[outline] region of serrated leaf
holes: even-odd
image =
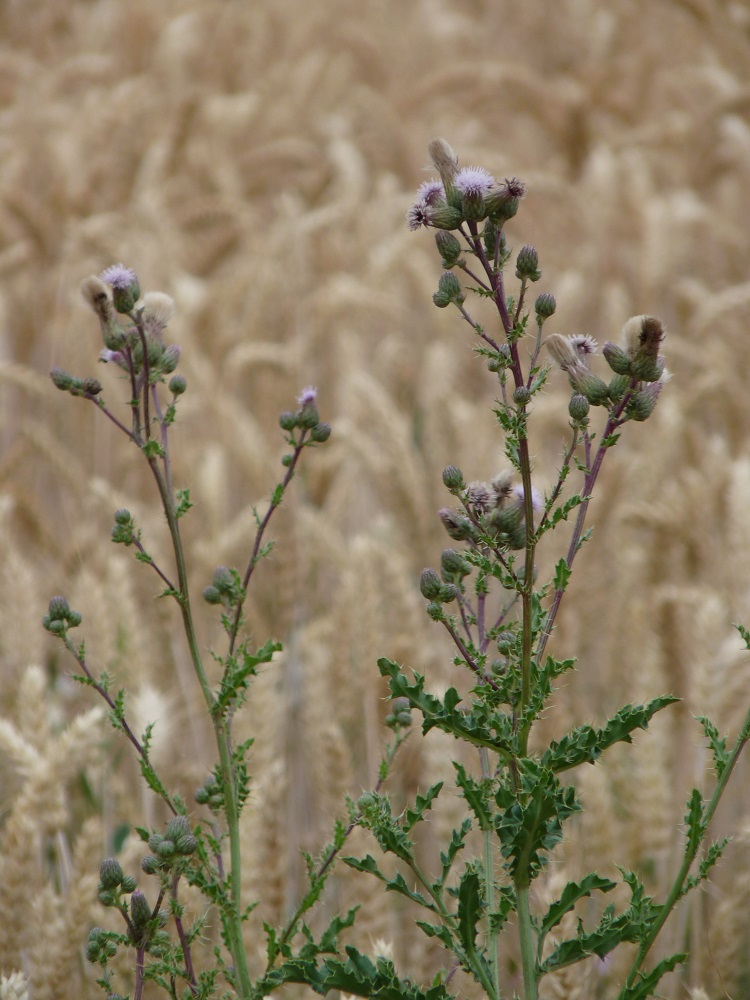
[[[440,859],[442,867],[442,873],[439,881],[441,885],[445,883],[457,855],[464,847],[466,837],[471,829],[472,825],[470,818],[466,818],[459,829],[453,829],[447,851],[440,853]]]
[[[452,952],[455,950],[456,942],[454,937],[448,927],[444,925],[432,924],[418,919],[415,924],[429,937],[434,937],[441,941],[444,946],[447,950]]]
[[[424,812],[431,809],[433,802],[440,792],[445,782],[441,781],[434,784],[422,795],[417,795],[414,809],[406,809],[404,816],[404,821],[402,825],[405,832],[409,832],[416,824],[422,820]]]
[[[726,748],[726,737],[721,737],[717,727],[708,717],[700,716],[696,718],[702,725],[706,737],[712,752],[717,779],[720,779],[729,761],[731,755]]]
[[[683,953],[673,955],[657,964],[651,972],[646,975],[640,974],[639,981],[631,987],[624,987],[619,996],[618,1000],[643,1000],[654,995],[654,991],[658,983],[665,974],[674,970],[677,965],[682,963],[687,959],[688,955]]]
[[[626,705],[600,729],[585,725],[576,728],[557,741],[552,742],[542,758],[542,764],[556,774],[584,763],[593,763],[605,750],[619,742],[632,743],[632,732],[638,729],[645,730],[654,714],[681,699],[671,696],[662,696],[652,700],[645,705]]]
[[[689,798],[687,811],[685,815],[686,831],[686,855],[695,853],[705,832],[703,800],[701,793],[698,789],[693,789]]]
[[[477,925],[481,915],[483,905],[480,892],[480,882],[478,874],[475,869],[469,869],[463,873],[460,883],[458,893],[458,908],[457,912],[459,933],[460,938],[467,952],[472,955],[476,950],[475,946],[477,931]]]
[[[557,563],[553,582],[556,590],[561,591],[565,591],[570,578],[572,574],[572,570],[568,565],[566,560],[562,558]]]
[[[463,796],[477,820],[481,830],[491,829],[494,809],[491,802],[489,785],[482,781],[478,781],[468,774],[462,765],[454,761],[453,765],[456,771],[456,783],[461,789]]]
[[[562,920],[565,915],[574,908],[575,904],[582,898],[590,896],[592,891],[608,892],[616,887],[616,883],[595,873],[590,873],[579,882],[568,882],[559,899],[551,904],[541,924],[541,933],[545,935]]]

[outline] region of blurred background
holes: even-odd
[[[574,776],[586,808],[550,865],[538,902],[586,869],[615,875],[614,861],[637,869],[657,895],[678,867],[683,805],[691,787],[710,788],[711,768],[696,715],[708,714],[723,732],[735,733],[750,701],[750,666],[732,622],[750,623],[749,421],[750,7],[721,0],[558,0],[424,0],[322,1],[112,0],[0,4],[0,460],[0,974],[27,973],[34,1000],[99,995],[81,951],[88,929],[108,917],[95,901],[99,861],[112,852],[136,875],[142,851],[128,824],[160,824],[166,817],[142,784],[127,742],[109,732],[93,692],[72,682],[73,665],[40,627],[50,596],[61,593],[81,612],[90,665],[126,688],[134,729],[155,722],[154,755],[168,784],[189,800],[213,764],[213,751],[174,608],[156,600],[158,579],[108,540],[115,508],[130,507],[154,556],[169,558],[163,520],[140,455],[92,406],[54,390],[50,367],[101,378],[108,403],[126,413],[124,385],[98,362],[99,327],[79,295],[80,280],[120,260],[137,271],[143,290],[165,290],[178,306],[167,336],[180,345],[188,387],[172,437],[176,483],[190,487],[195,506],[184,523],[195,595],[220,564],[244,566],[252,533],[252,504],[263,505],[282,472],[278,416],[307,384],[318,386],[320,415],[335,428],[329,444],[312,453],[272,526],[278,544],[255,578],[248,612],[254,638],[283,640],[286,650],[260,677],[237,724],[238,737],[253,736],[254,793],[245,813],[247,897],[263,899],[247,931],[250,957],[261,968],[260,920],[283,920],[303,887],[298,852],[320,850],[347,795],[373,785],[384,742],[385,689],[375,662],[384,655],[426,673],[434,691],[460,682],[439,629],[424,616],[417,578],[448,543],[435,512],[447,502],[441,469],[458,463],[467,479],[491,479],[504,466],[503,445],[491,411],[496,384],[481,364],[458,314],[431,304],[441,265],[430,232],[408,232],[403,217],[427,171],[427,141],[443,135],[466,164],[525,180],[528,195],[507,230],[511,246],[536,245],[544,274],[533,292],[550,291],[559,304],[547,330],[614,340],[629,315],[655,313],[668,325],[665,353],[674,376],[649,423],[629,426],[605,467],[590,513],[595,535],[582,554],[549,651],[579,660],[558,691],[544,727],[548,736],[667,691],[684,699],[624,751]],[[664,947],[693,950],[687,967],[664,985],[669,997],[745,995],[750,988],[750,843],[748,769],[741,765],[713,833],[737,835],[711,885],[681,907]],[[353,940],[365,950],[390,949],[401,972],[427,984],[446,959],[413,925],[415,913],[344,870],[330,886],[328,909],[363,903]],[[421,849],[429,866],[462,811],[452,786],[454,743],[436,733],[410,738],[390,784],[398,800],[444,777],[446,785]],[[533,453],[539,489],[553,484],[567,426],[567,382],[556,375],[534,413]],[[545,982],[546,997],[614,996],[628,955]],[[214,610],[205,607],[200,624],[205,648],[222,646]],[[508,990],[518,974],[512,950],[504,958]],[[563,531],[548,557],[568,547]],[[375,849],[363,836],[350,851]]]

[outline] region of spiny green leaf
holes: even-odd
[[[592,891],[608,892],[616,887],[616,883],[595,873],[589,873],[579,882],[568,882],[565,887],[559,899],[551,904],[541,923],[541,933],[545,935],[558,924],[567,913],[572,910],[576,903],[582,898],[590,896]]]
[[[702,725],[706,737],[712,752],[717,779],[720,779],[729,761],[731,754],[727,751],[726,744],[726,737],[720,737],[718,729],[714,723],[706,716],[698,716],[697,719]]]
[[[561,740],[552,742],[542,758],[542,764],[556,773],[559,773],[583,763],[593,763],[606,749],[619,742],[632,742],[631,733],[637,729],[646,729],[655,713],[680,700],[672,696],[663,696],[654,699],[646,705],[625,705],[602,729],[595,729],[589,725],[580,726],[564,736]]]
[[[441,781],[432,785],[424,795],[417,795],[414,809],[407,809],[404,815],[403,829],[407,832],[411,830],[416,824],[422,820],[424,812],[430,809],[434,800],[440,792],[445,782]]]
[[[631,987],[624,987],[617,1000],[643,1000],[654,995],[654,991],[658,983],[665,974],[674,970],[677,965],[683,963],[687,959],[688,955],[683,953],[673,955],[657,964],[651,972],[646,975],[639,973],[639,980]]]

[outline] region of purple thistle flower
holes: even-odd
[[[421,227],[429,225],[431,217],[428,202],[421,200],[412,205],[409,209],[406,214],[407,225],[410,230],[415,231]]]
[[[433,205],[438,201],[445,200],[445,191],[442,182],[438,179],[433,178],[422,183],[418,189],[417,194],[417,198],[418,202],[423,202],[429,206]]]
[[[489,171],[482,167],[470,167],[460,168],[454,178],[455,188],[463,195],[477,196],[488,194],[496,183]]]
[[[587,355],[596,353],[598,347],[598,343],[592,336],[584,334],[575,334],[570,337],[571,345],[576,351],[583,362],[587,361]]]
[[[544,504],[542,495],[536,488],[532,486],[532,510],[537,511],[543,510]],[[520,506],[524,504],[524,489],[522,484],[516,484],[513,488],[512,492],[517,504]]]
[[[107,268],[101,273],[100,279],[115,289],[127,289],[137,282],[137,275],[133,269],[125,267],[122,263],[118,263]]]
[[[297,398],[297,402],[300,407],[311,406],[316,402],[317,396],[317,387],[311,386],[305,387]]]

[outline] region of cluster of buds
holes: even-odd
[[[137,884],[135,878],[124,874],[121,866],[117,859],[109,857],[103,860],[100,867],[100,878],[98,886],[98,898],[100,903],[105,906],[119,906],[121,895],[133,893]]]
[[[147,874],[155,874],[172,870],[180,860],[193,854],[198,848],[198,838],[193,834],[187,817],[179,815],[169,821],[164,834],[154,833],[149,837],[149,848],[153,853],[144,857],[141,862],[141,868]]]
[[[138,388],[147,368],[150,383],[163,380],[175,371],[180,359],[180,348],[177,344],[168,345],[164,343],[163,334],[174,313],[174,301],[163,292],[149,292],[142,297],[138,278],[134,271],[119,263],[108,268],[98,276],[93,275],[82,281],[81,290],[84,298],[98,317],[104,346],[100,354],[100,360],[106,363],[114,363],[134,377]],[[186,381],[180,377],[169,384],[174,396],[185,391]],[[127,317],[131,322],[123,322],[120,317]]]
[[[330,437],[331,427],[329,423],[320,421],[320,416],[317,406],[317,389],[311,386],[304,389],[297,398],[298,407],[296,411],[285,411],[280,415],[279,420],[280,427],[289,434],[294,434],[295,430],[309,431],[311,441],[318,443],[324,443]]]
[[[523,485],[513,483],[513,472],[509,470],[503,471],[490,482],[474,482],[466,486],[461,473],[454,465],[444,469],[443,477],[444,483],[450,491],[462,499],[464,511],[441,508],[439,516],[448,535],[455,540],[476,543],[480,536],[480,530],[492,537],[494,543],[510,549],[519,549],[524,547],[526,539],[526,505]],[[456,573],[467,575],[454,559],[444,553],[443,572],[451,575],[444,579],[451,579]],[[537,490],[532,491],[532,510],[537,511],[543,508],[543,500]]]
[[[215,775],[211,774],[206,780],[203,785],[196,790],[194,798],[198,804],[207,805],[212,812],[217,813],[221,811],[224,801],[224,797],[220,783]]]
[[[50,372],[50,377],[54,385],[62,391],[66,391],[75,396],[90,398],[96,397],[102,390],[102,385],[95,377],[80,378],[72,375],[60,367],[53,367]]]
[[[444,139],[434,139],[428,147],[431,160],[440,177],[423,182],[418,190],[416,202],[407,211],[407,222],[411,230],[424,226],[446,231],[458,230],[464,222],[476,223],[488,220],[493,227],[499,228],[517,213],[519,203],[525,192],[524,184],[515,178],[497,182],[490,172],[482,167],[459,167],[456,154]],[[455,251],[455,245],[443,240],[437,245],[448,261]]]
[[[207,603],[215,605],[222,605],[228,609],[236,607],[242,598],[242,583],[237,570],[224,566],[219,566],[215,570],[211,584],[203,589],[203,598]]]
[[[408,698],[404,697],[395,697],[391,703],[391,710],[385,720],[385,724],[393,730],[408,727],[412,724],[411,707]]]
[[[112,528],[111,535],[112,541],[127,546],[131,545],[137,538],[133,518],[129,510],[125,508],[119,508],[114,515],[114,524]]]
[[[43,627],[53,635],[64,636],[70,628],[75,628],[81,624],[82,618],[80,613],[71,609],[66,598],[58,595],[49,600],[48,612],[43,619]]]
[[[613,373],[609,383],[592,371],[590,365],[590,356],[596,352],[597,342],[587,335],[563,336],[555,333],[547,337],[545,344],[553,359],[567,374],[573,393],[568,410],[575,424],[585,425],[590,405],[608,407],[620,403],[626,395],[625,414],[630,419],[641,421],[651,415],[664,385],[670,376],[665,367],[664,359],[659,353],[665,330],[660,320],[650,316],[636,316],[627,321],[621,333],[622,345],[605,342],[602,353]]]

